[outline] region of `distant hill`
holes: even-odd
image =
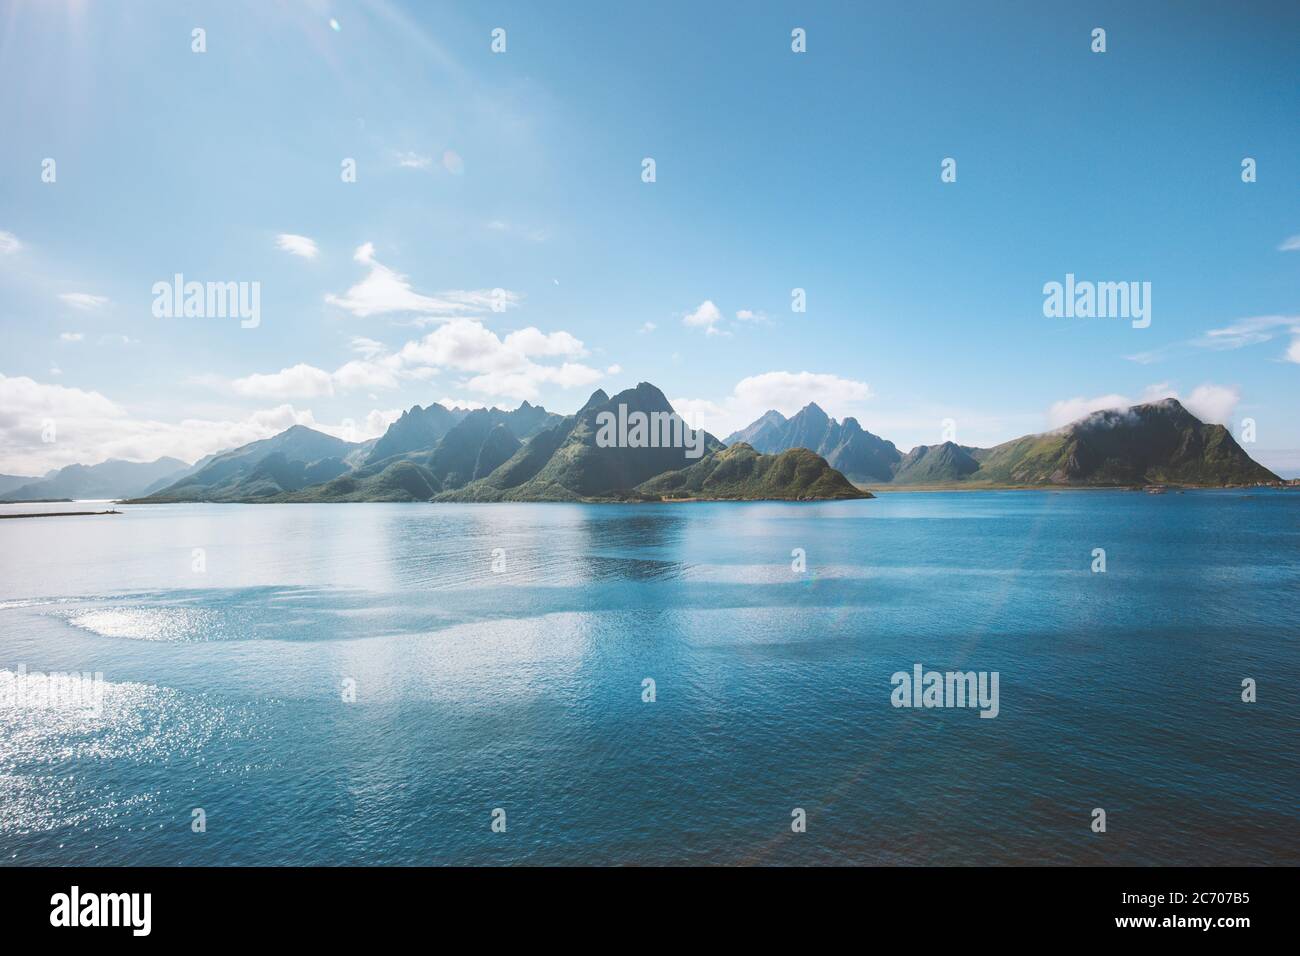
[[[0,498],[5,497],[10,490],[16,489],[22,486],[40,481],[41,477],[31,476],[22,476],[6,475],[0,474]]]
[[[950,442],[932,446],[917,446],[901,459],[896,466],[892,482],[897,484],[954,482],[967,478],[980,468],[979,462],[973,457],[971,449],[967,449]]]
[[[810,403],[788,420],[778,412],[771,409],[749,426],[734,433],[726,439],[727,446],[743,441],[761,453],[773,453],[795,448],[806,448],[824,457],[829,464],[857,482],[889,481],[902,456],[894,444],[864,430],[855,418],[846,418],[842,424],[831,418],[815,403]]]
[[[1275,474],[1252,460],[1222,425],[1203,423],[1172,398],[1119,410],[1099,411],[1056,431],[1026,436],[988,449],[960,446],[952,442],[914,448],[901,456],[893,444],[862,430],[851,417],[839,426],[813,403],[788,420],[773,410],[731,437],[750,435],[770,452],[803,446],[824,456],[827,462],[857,482],[870,485],[951,485],[1032,487],[1037,485],[1124,486],[1162,483],[1213,486],[1279,481]]]
[[[762,455],[743,441],[712,453],[693,465],[655,477],[641,484],[636,490],[644,494],[665,498],[702,498],[710,500],[823,500],[871,498],[871,494],[857,488],[820,456],[804,448],[791,449],[774,455]]]
[[[143,494],[160,483],[183,472],[187,467],[184,461],[164,456],[152,462],[135,462],[113,459],[91,466],[76,464],[67,466],[41,479],[33,480],[4,492],[2,496],[9,500],[92,499],[109,499],[128,498]]]
[[[182,501],[224,501],[266,497],[324,481],[348,470],[345,458],[359,446],[301,425],[295,425],[273,437],[253,442],[214,456],[201,467],[185,475],[175,482],[139,498],[149,502]]]

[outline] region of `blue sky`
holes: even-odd
[[[984,445],[1055,426],[1092,408],[1176,393],[1203,418],[1256,421],[1255,457],[1285,474],[1300,474],[1300,82],[1300,9],[1294,4],[819,4],[603,4],[327,2],[109,3],[0,1],[0,394],[0,472],[29,474],[76,461],[175,455],[186,460],[303,422],[353,439],[374,436],[403,408],[438,400],[575,410],[592,390],[653,381],[685,412],[722,436],[772,406],[789,413],[811,399],[906,448],[939,440],[944,418],[954,419],[959,442]],[[1151,282],[1151,327],[1136,330],[1126,319],[1043,317],[1043,285],[1070,273],[1082,280]],[[238,317],[155,317],[152,287],[179,272],[186,280],[260,283],[260,324],[242,329]],[[791,52],[792,28],[807,30],[807,53]],[[943,158],[957,160],[957,182],[939,181]],[[1092,28],[1106,29],[1106,53],[1090,51]],[[1241,182],[1242,158],[1256,160],[1257,182]],[[791,289],[806,290],[807,312],[791,311]],[[491,52],[491,30],[506,30],[506,52]],[[206,30],[206,53],[192,52],[193,28]],[[642,182],[643,158],[655,159],[656,182]],[[341,181],[344,159],[356,160],[356,182]],[[44,159],[55,159],[56,181],[42,182]]]

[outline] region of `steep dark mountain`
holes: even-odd
[[[950,442],[932,446],[918,446],[905,455],[898,464],[892,481],[897,484],[908,484],[937,483],[959,481],[979,470],[980,466],[969,450]]]
[[[601,413],[632,415],[636,413],[673,415],[673,408],[661,391],[647,382],[608,398],[602,390],[594,393],[583,408],[570,419],[534,438],[539,450],[555,446],[541,467],[518,484],[506,484],[494,475],[439,500],[576,500],[625,496],[646,479],[698,462],[700,457],[690,458],[686,447],[601,447],[596,441]],[[539,463],[541,455],[524,455],[527,445],[501,467],[517,478]],[[703,453],[720,449],[722,444],[706,433],[701,436]]]
[[[893,443],[878,437],[862,428],[855,418],[846,418],[842,424],[829,417],[816,403],[810,403],[788,420],[776,411],[768,411],[756,421],[728,438],[726,443],[746,442],[762,453],[772,453],[794,448],[806,448],[824,457],[831,466],[856,481],[889,481],[902,456]]]
[[[796,448],[772,455],[762,455],[743,441],[712,453],[691,466],[655,477],[641,484],[636,490],[644,495],[666,498],[703,498],[711,500],[823,500],[872,498],[872,494],[858,489],[820,456],[804,448]]]
[[[143,493],[161,479],[184,471],[186,464],[178,459],[165,457],[146,463],[112,460],[91,466],[76,464],[67,466],[43,478],[14,488],[4,493],[3,498],[14,500],[67,499],[111,499],[132,497]]]
[[[485,478],[507,461],[523,446],[506,424],[500,423],[493,428],[479,449],[473,472],[472,479]]]
[[[1054,432],[1028,436],[985,450],[975,450],[973,455],[981,467],[971,478],[982,482],[1021,485],[1048,484],[1119,485],[1162,483],[1198,485],[1220,485],[1278,481],[1277,475],[1253,461],[1222,425],[1202,423],[1172,397],[1161,401],[1133,406],[1127,409],[1097,412]]]
[[[146,501],[202,501],[235,500],[246,497],[261,497],[290,489],[280,484],[282,478],[294,484],[297,472],[290,467],[295,462],[302,467],[301,475],[321,481],[347,468],[343,460],[358,446],[299,424],[275,436],[251,443],[213,457],[207,464],[170,485],[141,498]],[[258,466],[271,455],[279,455],[264,469],[258,472]]]
[[[363,464],[372,464],[394,456],[425,450],[432,450],[446,433],[469,413],[463,409],[448,409],[440,404],[435,403],[425,407],[415,406],[401,415],[374,444]]]
[[[499,427],[503,428],[508,436],[514,438],[506,422],[507,414],[498,409],[477,409],[470,412],[446,433],[431,453],[420,463],[425,465],[433,475],[438,489],[449,490],[463,486],[476,477],[480,453],[492,433]],[[498,437],[494,443],[500,445],[504,440]],[[517,449],[512,448],[506,458]]]

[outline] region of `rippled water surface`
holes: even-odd
[[[1300,660],[1300,493],[969,492],[886,495],[871,501],[816,504],[120,506],[123,515],[0,521],[0,862],[11,864],[460,863],[1300,863],[1297,736]],[[894,709],[890,676],[919,662],[928,669],[1000,672],[1000,714],[993,720],[962,709]],[[99,695],[73,701],[52,692],[49,674],[86,674]],[[1090,832],[1092,808],[1106,808],[1107,833]],[[790,832],[794,807],[807,810],[807,833]],[[1106,549],[1107,573],[1091,573],[1093,548]],[[1240,701],[1245,677],[1258,681],[1258,702]],[[506,833],[490,831],[493,808],[506,809]],[[806,552],[807,572],[791,571],[793,550]],[[643,703],[643,679],[654,679],[657,700]],[[206,815],[206,833],[190,828],[196,808]]]

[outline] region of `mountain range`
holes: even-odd
[[[163,457],[151,462],[135,462],[113,459],[94,465],[73,464],[50,472],[41,477],[0,476],[0,499],[20,501],[75,499],[112,499],[148,495],[175,482],[188,468],[185,462],[169,457]]]
[[[1173,397],[1120,410],[1098,411],[1055,431],[1025,436],[987,449],[947,442],[918,446],[902,455],[893,444],[863,430],[852,417],[839,424],[814,403],[788,419],[772,410],[728,438],[728,443],[742,440],[769,454],[801,446],[818,452],[834,467],[860,484],[901,486],[952,485],[979,487],[1186,485],[1213,486],[1278,482],[1279,477],[1250,458],[1223,425],[1202,423]]]
[[[149,502],[196,501],[327,502],[368,501],[565,501],[660,500],[666,498],[762,499],[865,498],[871,494],[858,489],[819,456],[806,450],[769,456],[743,444],[727,450],[713,435],[702,434],[697,458],[684,445],[655,447],[604,446],[597,440],[601,415],[674,415],[674,409],[660,390],[647,382],[611,397],[598,389],[574,415],[562,416],[525,402],[510,412],[497,408],[467,410],[434,405],[407,410],[379,439],[354,445],[299,425],[271,438],[211,457],[173,484],[138,499]]]
[[[477,501],[576,501],[714,499],[800,500],[869,497],[863,487],[1036,487],[1176,484],[1211,486],[1278,482],[1277,475],[1253,461],[1223,426],[1203,423],[1173,398],[1120,410],[1097,412],[1055,431],[1026,436],[987,449],[945,442],[902,451],[849,417],[838,423],[813,402],[788,418],[773,409],[723,441],[703,432],[697,458],[685,447],[604,447],[596,439],[602,413],[673,414],[672,406],[658,388],[643,382],[612,397],[598,389],[578,411],[566,417],[527,402],[512,410],[448,408],[438,404],[406,410],[379,438],[353,443],[302,426],[187,464],[169,457],[145,464],[114,460],[91,466],[71,465],[40,477],[0,476],[0,497],[7,499],[120,498],[143,502]]]

